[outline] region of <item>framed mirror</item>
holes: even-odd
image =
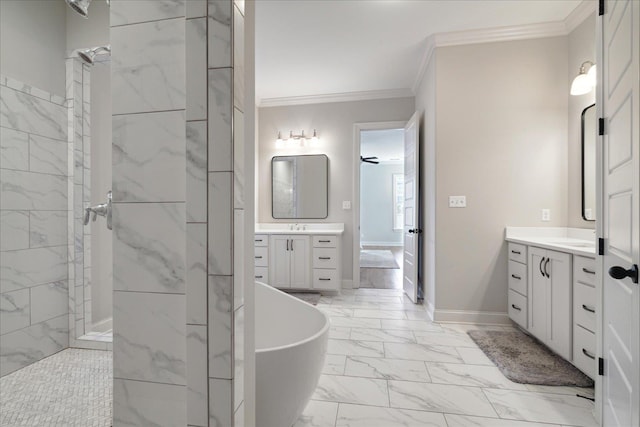
[[[328,157],[324,155],[301,155],[299,156],[276,156],[272,158],[271,166],[272,172],[272,218],[277,219],[323,219],[328,217]]]
[[[595,103],[583,110],[581,117],[582,173],[582,216],[585,221],[596,221],[596,129],[596,114]]]

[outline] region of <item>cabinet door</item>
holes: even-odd
[[[528,283],[529,289],[528,293],[529,317],[529,325],[528,330],[539,339],[544,342],[546,341],[547,325],[547,291],[548,281],[544,271],[544,264],[546,261],[546,250],[533,247],[529,247],[528,254]]]
[[[310,277],[310,241],[309,236],[289,236],[291,241],[291,249],[290,254],[291,258],[290,273],[290,286],[294,288],[311,288]]]
[[[269,246],[269,271],[270,279],[269,284],[274,287],[279,288],[290,288],[290,241],[290,236],[284,236],[274,235],[270,237]]]
[[[547,255],[549,262],[545,262],[549,285],[548,302],[547,337],[547,345],[561,356],[569,361],[572,357],[572,258],[570,254],[557,252],[548,250]]]

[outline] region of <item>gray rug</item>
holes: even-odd
[[[360,251],[360,268],[371,268],[394,269],[398,269],[399,267],[391,251],[389,250],[380,250],[364,249]]]
[[[554,353],[532,337],[520,331],[494,331],[474,330],[467,333],[480,348],[497,366],[506,377],[515,383],[560,386],[594,387],[593,381],[570,363]]]
[[[315,306],[316,305],[317,305],[321,297],[321,293],[311,292],[288,292],[284,291],[288,294],[304,301]]]

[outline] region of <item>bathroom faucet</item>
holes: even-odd
[[[92,212],[93,214],[92,221],[96,221],[98,215],[106,217],[107,221],[107,228],[112,231],[112,191],[107,191],[107,201],[106,203],[95,205],[97,206],[87,207],[85,210],[84,225],[88,225],[90,218]]]

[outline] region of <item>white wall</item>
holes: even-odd
[[[430,142],[435,141],[435,234],[435,273],[436,315],[442,310],[505,312],[507,300],[507,263],[504,226],[565,226],[567,222],[567,163],[568,53],[566,36],[541,39],[437,48],[435,63],[435,85],[429,82],[433,72],[428,73],[417,97],[419,108],[431,108],[426,117],[435,112],[435,119],[424,120],[423,130],[426,134],[424,151],[428,153]],[[448,195],[467,195],[467,209],[449,209]],[[539,216],[542,208],[551,208],[551,222],[542,222]],[[435,121],[435,129],[430,129],[430,121]],[[431,180],[427,174],[427,191]]]
[[[568,120],[568,176],[569,180],[568,193],[568,227],[595,228],[595,221],[585,221],[582,217],[581,159],[581,114],[584,108],[595,103],[595,90],[580,96],[569,96]],[[568,35],[568,52],[569,56],[568,71],[569,84],[575,78],[582,63],[588,60],[595,63],[595,42],[596,22],[594,13]]]
[[[258,111],[259,117],[257,172],[258,222],[296,222],[291,220],[274,220],[271,215],[271,175],[270,162],[272,157],[278,155],[313,154],[326,154],[329,158],[329,216],[322,222],[336,222],[345,224],[345,232],[343,236],[343,269],[344,279],[352,280],[353,211],[342,209],[342,201],[356,202],[358,195],[353,194],[353,176],[356,163],[354,157],[354,124],[358,123],[408,120],[414,112],[414,97],[393,99],[261,108]],[[319,148],[276,149],[275,144],[278,131],[287,134],[291,130],[297,133],[304,129],[306,134],[317,129],[320,140]],[[303,222],[314,222],[309,219]]]
[[[59,96],[65,97],[66,7],[65,1],[37,0],[1,0],[0,5],[0,74],[8,76],[27,84]]]
[[[378,245],[401,246],[403,238],[402,230],[393,230],[394,223],[393,174],[403,174],[403,164],[399,163],[393,164],[374,164],[362,163],[360,169],[360,207],[361,219],[360,224],[361,244],[367,245]]]

